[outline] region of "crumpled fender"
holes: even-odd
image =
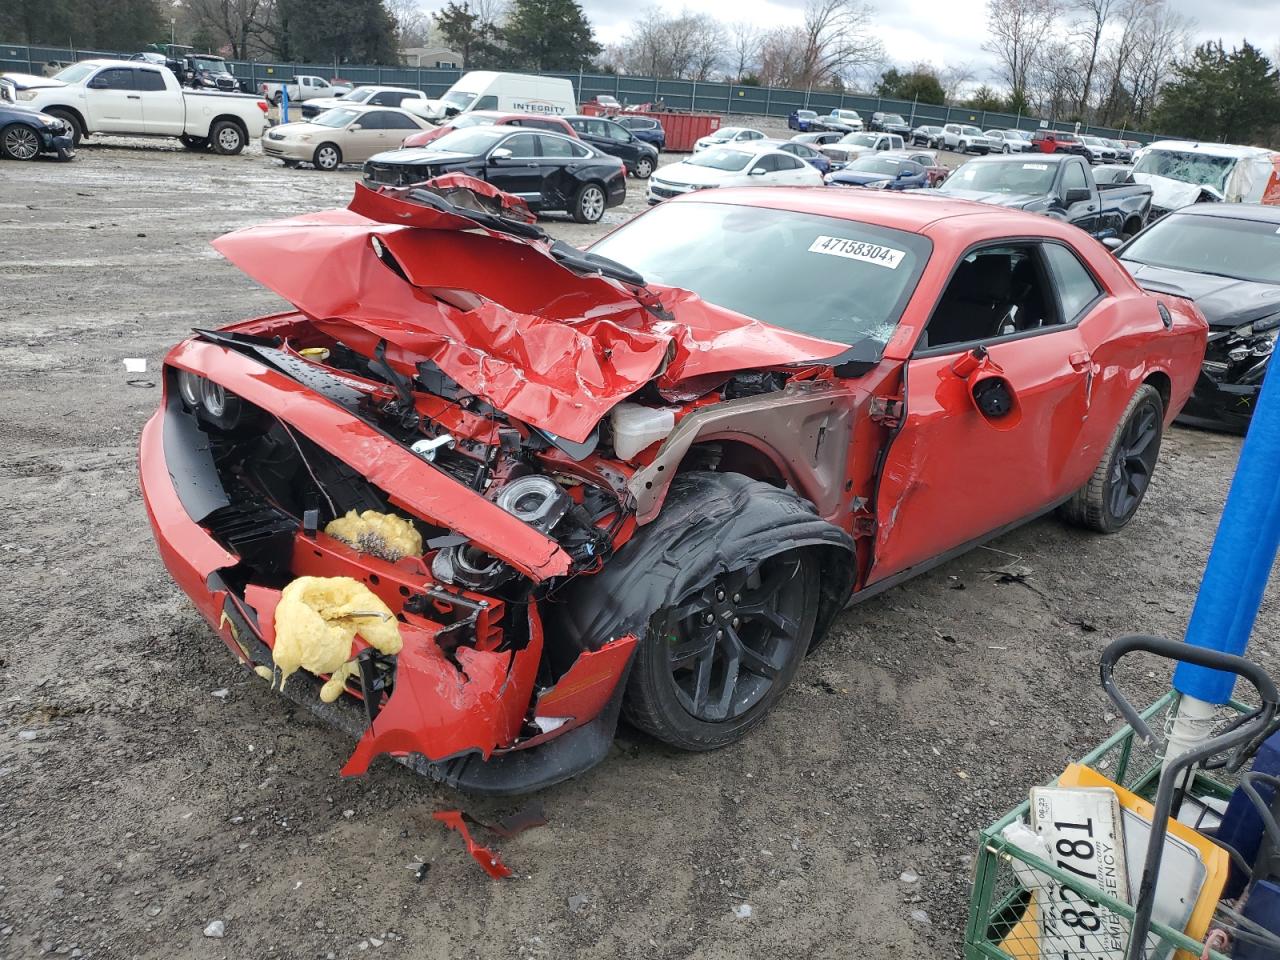
[[[854,574],[854,543],[849,534],[818,516],[812,505],[792,492],[733,473],[687,472],[674,478],[662,511],[619,550],[599,574],[570,583],[556,594],[557,603],[542,605],[549,626],[584,650],[592,650],[613,637],[628,635],[643,638],[649,633],[651,616],[722,573],[746,567],[771,556],[803,546],[823,549],[821,606],[810,647],[817,647],[832,619],[850,595]]]

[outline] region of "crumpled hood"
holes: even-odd
[[[1135,182],[1149,185],[1152,189],[1152,205],[1169,210],[1174,210],[1197,202],[1203,192],[1217,200],[1222,200],[1221,192],[1211,186],[1190,183],[1149,173],[1134,171],[1132,175]]]
[[[867,185],[873,183],[894,180],[892,176],[881,173],[859,172],[850,171],[847,168],[833,175],[831,182],[854,185]]]
[[[367,356],[384,340],[389,364],[409,376],[428,359],[467,390],[522,421],[575,442],[584,442],[607,411],[652,380],[671,395],[700,395],[737,370],[821,360],[841,353],[847,346],[783,330],[715,306],[682,289],[657,286],[632,288],[597,275],[582,276],[552,258],[549,239],[523,239],[483,228],[476,221],[404,199],[405,191],[375,192],[359,184],[350,207],[242,229],[215,240],[214,247],[241,270],[292,303],[330,335]],[[456,175],[429,183],[471,188],[510,207],[520,203],[481,182]]]
[[[1280,286],[1276,285],[1171,269],[1122,260],[1124,266],[1140,285],[1148,283],[1180,289],[1195,302],[1213,328],[1232,328],[1280,312]]]
[[[947,187],[941,191],[943,195],[987,204],[1019,209],[1045,198],[1029,194],[1013,194],[1007,193],[969,190]]]

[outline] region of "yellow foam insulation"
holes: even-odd
[[[373,510],[367,510],[360,514],[351,509],[345,516],[334,519],[325,528],[325,533],[348,544],[356,550],[393,562],[407,556],[421,556],[423,552],[422,536],[409,521],[397,515],[380,513]]]
[[[353,639],[357,635],[384,654],[398,654],[402,647],[399,623],[385,603],[360,582],[348,577],[325,578],[305,576],[296,579],[283,589],[275,614],[275,641],[273,659],[281,674],[281,688],[289,676],[300,668],[315,674],[331,674],[331,679],[322,686],[321,700],[333,703],[341,694],[347,677],[357,672],[358,668],[349,658]]]

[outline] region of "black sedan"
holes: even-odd
[[[598,223],[606,209],[623,203],[626,196],[626,171],[620,159],[601,152],[583,142],[561,135],[500,126],[466,128],[449,133],[425,146],[395,150],[375,155],[363,165],[365,182],[371,186],[386,185],[406,186],[446,173],[462,173],[487,181],[501,190],[523,199],[533,211],[567,211],[580,223]]]
[[[0,156],[14,160],[32,160],[42,153],[54,153],[62,160],[70,160],[74,155],[72,132],[63,120],[20,105],[0,102]]]
[[[875,112],[872,117],[869,127],[871,131],[894,133],[906,137],[910,136],[912,129],[910,125],[900,114],[880,112]]]
[[[597,117],[579,116],[566,116],[565,120],[572,126],[582,140],[600,151],[621,158],[628,172],[640,179],[647,179],[658,165],[658,148],[637,137],[632,131],[614,121]]]
[[[1189,424],[1241,433],[1247,429],[1280,328],[1280,207],[1255,204],[1213,203],[1187,206],[1156,221],[1115,251],[1121,262],[1140,284],[1151,289],[1176,293],[1193,299],[1211,325],[1201,373],[1192,395],[1177,420]]]

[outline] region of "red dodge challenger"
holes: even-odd
[[[1189,300],[1147,293],[1087,234],[1043,217],[934,196],[791,188],[704,191],[656,206],[584,252],[543,235],[514,198],[460,176],[377,193],[359,185],[349,208],[244,229],[217,240],[218,251],[297,309],[192,335],[166,357],[163,403],[141,436],[141,482],[159,551],[175,580],[243,664],[359,739],[342,772],[360,775],[380,753],[460,789],[497,794],[529,791],[567,778],[604,758],[620,714],[661,740],[692,751],[729,745],[762,721],[841,609],[1047,511],[1106,534],[1133,518],[1155,467],[1163,430],[1190,395],[1204,354],[1207,324]]]

